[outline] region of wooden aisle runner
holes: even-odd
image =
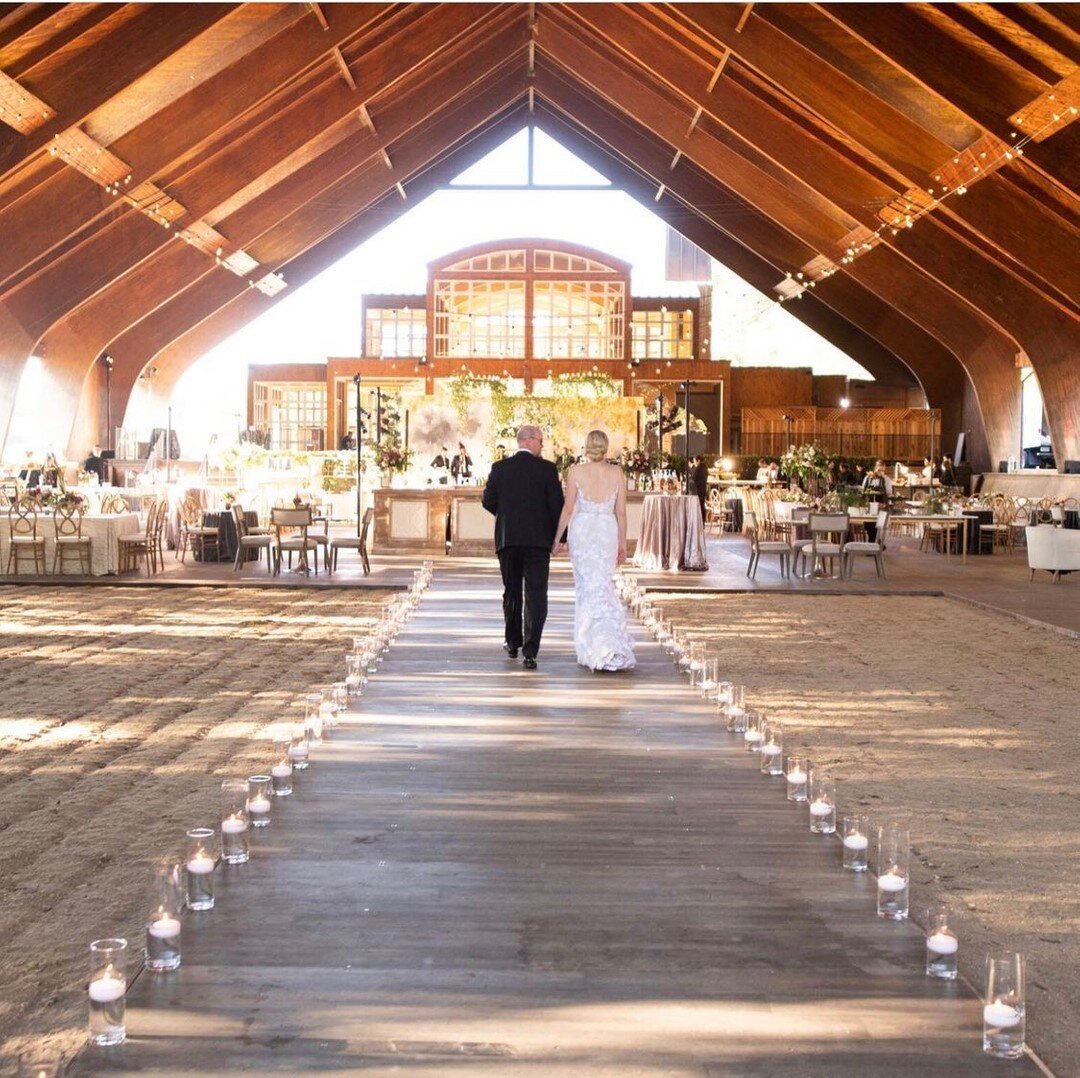
[[[537,673],[525,671],[502,653],[497,573],[443,569],[347,727],[336,730],[265,833],[253,835],[252,861],[220,872],[217,909],[185,916],[183,968],[170,976],[140,975],[129,996],[129,1041],[119,1049],[82,1053],[77,1073],[224,1074],[233,1072],[589,1076],[623,1075],[950,1076],[1003,1073],[981,1054],[980,1007],[963,989],[924,978],[922,936],[914,926],[879,922],[874,914],[874,880],[841,872],[839,843],[809,834],[805,809],[785,802],[781,780],[767,780],[679,679],[660,650],[634,626],[640,666],[631,675],[594,675],[575,667],[572,648],[572,589],[565,569],[553,574],[551,615]],[[1039,1073],[1025,1061],[1006,1066],[1011,1075]]]

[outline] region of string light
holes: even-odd
[[[905,213],[895,215],[891,223],[884,222],[877,227],[866,241],[847,247],[839,260],[839,265],[848,265],[872,250],[883,241],[886,234],[898,237],[901,228],[910,229],[950,196],[963,197],[968,191],[967,185],[961,181],[952,189],[942,182],[942,176],[938,174],[934,176],[935,182],[942,183],[941,194],[935,197],[935,188],[927,188],[927,193],[933,197],[926,205],[915,205],[899,196],[903,203]],[[974,164],[971,168],[977,179],[989,174],[1005,164],[1023,156],[1025,147],[1063,119],[1063,113],[1055,113],[1042,127],[1018,140],[985,165]],[[826,264],[817,277],[794,294],[794,298],[801,299],[805,286],[813,287],[816,281],[825,279],[837,272],[839,266],[824,255],[818,255]],[[1068,113],[1075,116],[1080,110],[1075,106],[1069,106]],[[775,301],[782,305],[790,296],[781,295]],[[805,276],[802,272],[796,272],[795,277],[800,283]],[[954,156],[952,164],[960,165],[960,156]],[[784,280],[792,280],[793,274],[786,271]],[[985,150],[978,155],[982,161],[988,156]],[[1017,140],[1017,131],[1011,131],[1010,138]],[[1023,124],[1023,117],[1016,116],[1017,124]]]

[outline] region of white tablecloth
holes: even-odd
[[[92,575],[101,576],[119,571],[119,537],[136,533],[140,530],[140,517],[134,513],[105,515],[87,514],[82,517],[82,535],[90,540],[90,570]],[[44,513],[38,516],[38,536],[45,537],[46,571],[51,573],[56,543],[52,513]],[[4,515],[0,520],[0,571],[6,571],[10,540],[10,522]],[[64,574],[75,575],[81,571],[75,554],[68,554],[64,560]],[[24,553],[20,559],[20,573],[33,573],[33,562]]]
[[[704,529],[699,498],[693,495],[647,494],[643,501],[641,529],[633,562],[636,567],[649,571],[668,570],[682,570],[703,571],[708,568],[705,551]]]

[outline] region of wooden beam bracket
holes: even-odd
[[[22,135],[26,135],[41,127],[56,115],[53,109],[11,77],[0,71],[0,120]]]

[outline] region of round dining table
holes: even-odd
[[[708,569],[706,554],[704,528],[700,500],[694,495],[651,493],[643,498],[640,533],[633,561],[635,567],[648,571],[704,571]]]

